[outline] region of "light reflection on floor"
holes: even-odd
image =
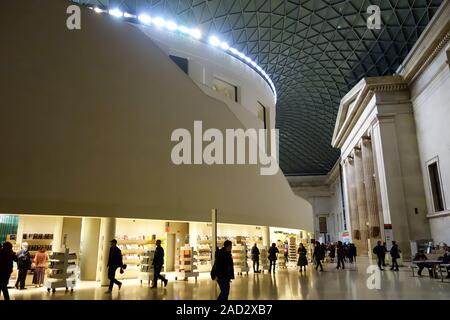
[[[325,265],[325,273],[317,272],[310,267],[306,273],[301,274],[293,267],[287,271],[279,271],[275,275],[251,273],[247,276],[237,277],[232,283],[230,299],[255,300],[293,300],[311,299],[315,300],[342,299],[381,299],[385,300],[406,299],[450,299],[450,282],[447,278],[444,283],[437,279],[412,277],[411,269],[404,267],[399,273],[388,270],[381,272],[381,290],[368,290],[366,283],[369,276],[366,272],[368,264],[362,258],[359,263],[344,270],[336,270],[334,264]],[[30,288],[21,292],[10,288],[11,298],[17,300],[35,299],[40,300],[54,299],[107,300],[111,299],[134,300],[204,300],[216,299],[218,292],[217,286],[209,277],[209,273],[203,273],[196,283],[193,278],[186,281],[175,281],[173,273],[168,275],[169,281],[167,288],[150,289],[145,284],[141,286],[139,280],[125,280],[120,293],[115,286],[112,296],[105,294],[106,288],[100,287],[98,282],[79,282],[73,293],[60,289],[53,293],[48,293],[46,288]]]

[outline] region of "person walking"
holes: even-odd
[[[38,253],[35,256],[33,260],[34,267],[33,283],[37,286],[35,287],[40,287],[43,285],[45,276],[45,271],[49,257],[44,247],[42,246],[41,246]]]
[[[123,272],[123,263],[121,250],[117,247],[117,240],[114,239],[110,241],[111,245],[109,255],[107,266],[108,268],[108,278],[110,281],[109,287],[107,291],[104,293],[108,294],[112,293],[113,287],[115,283],[118,287],[120,291],[122,284],[122,283],[115,278],[116,271],[119,267],[122,274]]]
[[[157,240],[156,243],[156,248],[153,261],[154,271],[154,278],[153,283],[151,288],[156,288],[157,286],[157,280],[159,279],[163,282],[165,287],[167,286],[168,282],[168,281],[165,277],[160,274],[162,270],[164,263],[164,250],[161,246],[161,240]]]
[[[308,264],[307,255],[307,251],[303,244],[301,243],[299,247],[297,253],[298,251],[299,256],[297,264],[300,267],[299,272],[300,272],[304,271],[302,269],[304,268],[305,273],[306,271],[306,267]]]
[[[0,293],[3,293],[4,300],[10,300],[8,289],[8,285],[11,274],[13,270],[13,261],[17,262],[17,258],[16,254],[12,251],[12,244],[9,242],[5,242],[0,250]]]
[[[251,250],[251,256],[253,263],[253,269],[254,273],[259,273],[259,260],[260,252],[258,248],[256,243],[255,243]]]
[[[395,271],[399,271],[399,268],[397,260],[398,259],[400,258],[400,250],[398,246],[395,241],[392,241],[392,247],[390,251],[390,254],[392,259],[392,263],[391,270]]]
[[[28,249],[29,247],[28,243],[24,242],[22,245],[22,249],[17,255],[17,263],[18,273],[17,280],[15,286],[15,288],[20,290],[24,290],[25,288],[26,279],[28,271],[29,270],[31,269],[32,261],[31,256]]]
[[[313,254],[313,258],[316,264],[316,265],[315,269],[317,270],[320,266],[320,270],[321,272],[323,271],[323,267],[321,261],[323,259],[322,254],[322,248],[320,242],[316,242]]]
[[[213,269],[214,278],[215,278],[218,284],[220,289],[220,293],[217,300],[228,300],[230,289],[230,284],[232,279],[234,279],[234,266],[231,252],[232,250],[232,241],[226,240],[223,247],[218,251]]]
[[[338,260],[336,269],[343,268],[341,269],[345,269],[344,258],[345,260],[345,249],[341,241],[338,241],[336,250],[337,252],[337,258]]]
[[[269,269],[269,273],[271,273],[272,272],[272,268],[273,266],[273,273],[275,273],[275,267],[277,259],[277,256],[279,252],[278,248],[277,248],[275,243],[272,243],[272,244],[268,251],[268,257],[270,264]]]
[[[377,245],[374,247],[373,252],[377,257],[377,263],[380,270],[383,271],[384,269],[382,268],[383,264],[384,257],[386,252],[386,248],[381,244],[381,241],[377,241]]]

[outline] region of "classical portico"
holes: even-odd
[[[426,205],[419,160],[416,134],[408,87],[398,75],[363,79],[342,99],[333,136],[332,146],[341,150],[341,164],[343,168],[344,186],[344,202],[349,216],[351,236],[358,249],[360,255],[367,255],[378,239],[386,242],[389,249],[393,239],[398,243],[405,259],[410,258],[410,240],[429,239],[430,233],[426,215]]]

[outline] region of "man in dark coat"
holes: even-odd
[[[108,266],[108,278],[110,281],[109,287],[107,291],[104,293],[108,294],[112,293],[113,285],[116,284],[120,290],[122,283],[115,278],[115,274],[117,269],[119,268],[122,270],[123,266],[122,255],[121,251],[117,246],[117,240],[113,239],[110,243],[111,244],[108,261],[107,268]]]
[[[384,257],[386,253],[386,249],[381,243],[381,241],[377,241],[377,245],[374,247],[373,252],[377,257],[377,263],[380,270],[384,270],[383,267],[382,269]]]
[[[399,267],[397,261],[400,257],[400,251],[395,241],[392,241],[392,247],[390,251],[390,252],[392,259],[392,263],[391,270],[395,271],[399,271]]]
[[[234,280],[234,266],[231,252],[232,250],[232,241],[226,240],[223,247],[218,251],[215,262],[214,267],[214,273],[220,289],[220,293],[217,300],[228,300],[230,289],[230,283],[233,278]]]
[[[316,242],[315,247],[313,253],[313,258],[316,263],[316,267],[315,268],[317,271],[318,267],[320,267],[320,271],[323,271],[323,267],[321,261],[323,258],[323,252],[320,242]]]
[[[15,285],[16,289],[20,289],[21,290],[25,289],[25,284],[28,271],[29,270],[30,270],[32,265],[32,261],[31,256],[28,249],[29,245],[26,242],[22,244],[22,249],[17,255],[17,263],[18,273],[17,280]]]
[[[159,279],[164,282],[164,286],[167,286],[168,281],[165,277],[160,274],[162,270],[164,263],[164,250],[161,246],[161,240],[157,240],[156,243],[156,248],[153,260],[154,272],[154,278],[153,283],[151,288],[156,288],[157,286],[157,280]]]
[[[269,268],[269,273],[271,273],[273,267],[273,273],[275,273],[275,267],[277,259],[277,256],[279,252],[278,248],[277,248],[275,243],[272,243],[272,244],[268,251],[268,257],[270,265]]]
[[[258,248],[256,243],[255,243],[251,250],[251,255],[253,263],[253,270],[255,273],[259,273],[259,260],[260,252]]]
[[[13,270],[13,261],[17,262],[17,258],[15,254],[12,249],[12,246],[10,242],[6,242],[0,249],[0,292],[3,293],[4,300],[10,300],[8,289],[8,284],[11,274]]]

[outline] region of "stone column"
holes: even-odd
[[[99,268],[98,272],[97,277],[101,282],[101,286],[105,286],[109,285],[107,264],[109,256],[110,245],[110,241],[115,238],[116,228],[116,218],[101,218],[100,233],[99,247],[98,254],[98,260]]]
[[[362,145],[362,155],[364,175],[364,183],[366,195],[367,209],[368,214],[369,230],[369,234],[368,236],[374,240],[377,240],[381,238],[380,225],[380,219],[378,211],[378,206],[377,193],[375,181],[374,164],[373,154],[371,140],[370,138],[363,138]],[[375,243],[374,241],[371,242]]]
[[[100,228],[100,219],[96,218],[83,218],[82,221],[81,231],[80,250],[80,280],[91,281],[95,281],[96,277],[98,258],[98,248]]]
[[[355,175],[354,162],[352,158],[348,158],[345,165],[348,195],[349,208],[350,214],[350,220],[351,234],[354,244],[359,243],[361,238],[358,211],[357,203],[356,184],[354,179]]]
[[[355,148],[354,157],[354,177],[356,188],[357,200],[357,204],[359,220],[359,226],[361,235],[360,254],[366,256],[368,249],[368,228],[367,226],[368,218],[365,187],[364,184],[364,178],[362,158],[361,149],[359,148]]]

